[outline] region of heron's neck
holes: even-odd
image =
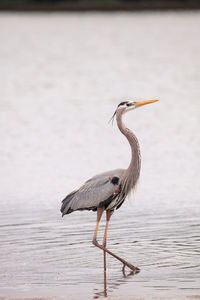
[[[117,124],[119,129],[122,133],[127,139],[130,145],[131,149],[131,159],[130,163],[128,167],[123,174],[121,182],[122,186],[124,186],[126,193],[129,193],[131,190],[136,184],[139,177],[140,171],[140,151],[139,144],[137,138],[133,132],[130,129],[126,128],[122,120],[122,114],[118,114],[120,115],[116,115]]]

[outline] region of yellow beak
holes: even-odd
[[[157,98],[156,100],[152,100],[140,101],[135,103],[135,107],[137,107],[148,104],[153,103],[159,101]]]

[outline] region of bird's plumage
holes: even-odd
[[[72,192],[66,196],[62,202],[61,211],[63,215],[68,214],[74,211],[79,210],[96,210],[100,207],[103,207],[107,210],[113,210],[120,207],[129,193],[133,190],[137,183],[140,173],[140,166],[141,162],[140,157],[140,150],[138,141],[136,137],[132,131],[125,126],[122,120],[122,117],[124,113],[142,105],[152,103],[159,100],[148,100],[139,102],[127,101],[121,102],[118,106],[112,118],[116,117],[117,124],[120,131],[127,139],[130,145],[131,149],[131,161],[127,169],[118,169],[110,171],[105,172],[97,175],[86,181],[79,189]],[[118,181],[110,179],[114,176]]]
[[[93,177],[85,182],[79,189],[69,194],[63,199],[62,204],[61,211],[63,215],[68,214],[76,210],[95,210],[99,207],[104,206],[108,207],[110,203],[116,196],[114,194],[119,184],[114,183],[113,184],[109,177],[116,177],[120,179],[124,171],[123,169],[117,169],[98,174]]]

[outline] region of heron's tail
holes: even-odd
[[[75,191],[72,192],[65,197],[62,201],[61,209],[60,210],[62,214],[62,218],[65,214],[68,214],[72,212],[73,211],[70,206],[70,203],[73,198],[75,193],[77,192]]]

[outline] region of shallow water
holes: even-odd
[[[138,99],[160,98],[160,102],[129,113],[125,118],[126,125],[137,134],[141,146],[142,160],[141,178],[134,195],[112,216],[108,237],[108,248],[140,268],[141,272],[135,276],[123,277],[120,263],[107,256],[107,296],[138,297],[178,297],[200,294],[200,253],[199,156],[200,148],[199,127],[200,113],[199,96],[200,43],[199,36],[200,12],[168,13],[155,13],[77,14],[0,14],[0,73],[1,79],[0,96],[0,174],[1,182],[0,197],[1,201],[0,220],[0,296],[16,297],[53,296],[65,299],[83,299],[104,297],[103,268],[103,254],[91,244],[96,217],[94,212],[76,212],[62,219],[59,211],[60,203],[64,196],[94,174],[110,169],[127,166],[130,158],[129,146],[116,127],[107,124],[118,103],[125,99]],[[99,234],[102,239],[105,220],[103,217]]]

